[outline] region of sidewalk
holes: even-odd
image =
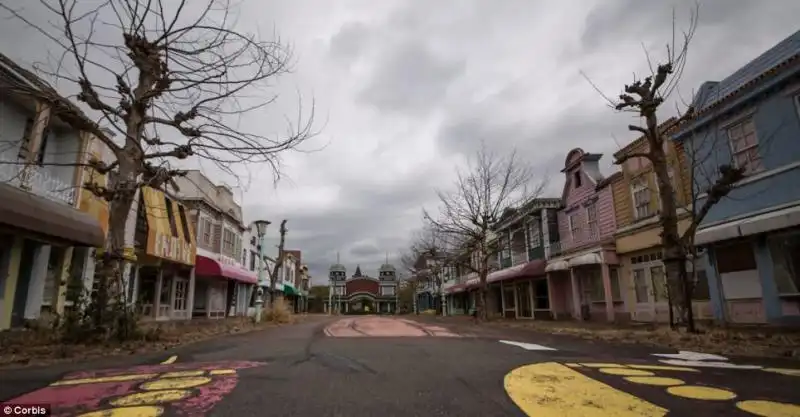
[[[478,324],[470,317],[462,316],[443,317],[439,316],[412,315],[414,319],[425,322],[433,322],[458,327],[459,332],[472,332],[490,329],[496,331],[533,333],[609,344],[695,351],[744,358],[770,358],[796,362],[800,361],[800,331],[753,327],[724,329],[720,328],[702,328],[700,334],[688,334],[683,330],[675,331],[664,325],[630,323],[620,324],[568,321],[518,320],[498,319]]]

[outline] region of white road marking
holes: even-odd
[[[519,347],[531,351],[537,350],[542,351],[554,351],[558,349],[551,348],[541,345],[528,343],[511,341],[503,340],[499,340],[500,343],[506,344]]]
[[[671,365],[694,367],[701,367],[727,369],[761,369],[763,366],[753,365],[739,365],[727,362],[728,358],[719,355],[702,353],[689,351],[679,351],[679,354],[653,354],[653,356],[661,357],[670,359],[660,359],[659,362]]]
[[[729,359],[720,355],[701,353],[689,351],[680,351],[676,354],[653,354],[653,356],[664,357],[664,358],[684,360],[691,361],[702,361],[706,360],[715,361],[726,361]]]
[[[178,357],[174,355],[172,356],[160,363],[163,364],[170,364],[175,363]]]
[[[753,365],[739,365],[726,362],[704,361],[689,361],[672,359],[674,360],[659,360],[659,362],[671,365],[691,367],[705,367],[709,368],[732,369],[761,369],[763,366]]]

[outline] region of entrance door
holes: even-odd
[[[517,298],[517,316],[523,318],[533,318],[533,312],[531,298],[531,282],[529,281],[519,282],[516,286]]]
[[[34,260],[34,255],[39,244],[30,240],[25,239],[23,247],[13,305],[12,304],[11,326],[16,327],[24,324],[24,317]],[[9,293],[8,297],[12,296]]]
[[[516,304],[515,287],[512,285],[508,286],[503,286],[502,292],[503,294],[503,316],[506,318],[516,318],[517,313]]]
[[[161,290],[159,300],[159,305],[157,313],[157,318],[169,318],[170,314],[170,310],[171,306],[170,301],[171,300],[172,278],[166,276],[162,276]]]
[[[189,284],[188,279],[176,277],[174,280],[174,290],[173,313],[172,311],[173,318],[189,318],[188,309],[188,290]]]

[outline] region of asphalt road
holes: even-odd
[[[420,318],[364,317],[317,317],[296,325],[218,339],[159,354],[14,371],[0,371],[0,398],[7,403],[52,404],[53,415],[66,416],[326,416],[526,416],[548,417],[577,416],[764,416],[777,417],[800,416],[800,372],[789,364],[744,362],[706,355],[686,354],[676,357],[653,356],[678,352],[596,344],[581,340],[479,326],[441,324]]]

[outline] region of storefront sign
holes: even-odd
[[[189,265],[194,265],[194,254],[192,250],[192,246],[183,240],[177,237],[171,236],[161,233],[156,233],[155,250],[154,255]]]

